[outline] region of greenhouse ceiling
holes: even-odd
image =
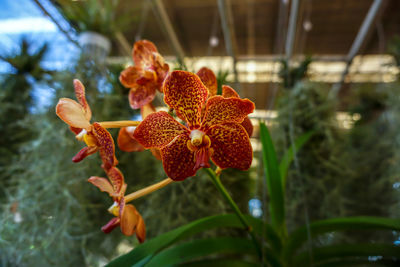
[[[392,82],[399,70],[392,66],[393,58],[387,55],[387,44],[400,28],[400,17],[397,11],[400,7],[400,0],[367,0],[359,1],[337,0],[326,1],[306,0],[195,0],[188,1],[176,0],[120,0],[116,6],[110,7],[105,6],[106,1],[93,1],[102,9],[103,13],[113,18],[103,29],[113,24],[109,36],[112,42],[112,49],[108,61],[130,64],[131,58],[131,47],[136,40],[145,39],[153,41],[170,62],[183,61],[188,67],[197,68],[203,65],[209,66],[215,71],[229,71],[228,80],[240,82],[242,95],[260,101],[257,106],[266,106],[265,99],[269,98],[275,83],[279,83],[278,74],[281,60],[287,60],[290,65],[296,65],[309,54],[313,59],[308,72],[311,81],[331,83],[334,90],[344,89],[347,83],[370,82]],[[59,16],[48,3],[51,2],[61,14],[72,3],[83,6],[91,1],[47,0],[33,0],[57,25],[72,41],[77,41],[77,33],[57,21]],[[81,13],[81,19],[90,15],[90,11]],[[71,25],[76,28],[80,25],[70,20]],[[99,19],[92,11],[93,20]]]

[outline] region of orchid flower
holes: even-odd
[[[79,162],[88,156],[98,151],[99,151],[105,170],[117,165],[117,160],[115,157],[115,151],[114,142],[110,133],[100,123],[94,122],[92,125],[90,122],[92,115],[91,109],[86,100],[85,93],[85,88],[79,80],[75,79],[73,83],[74,83],[75,94],[78,101],[67,98],[61,98],[56,107],[56,113],[59,117],[62,120],[69,125],[71,130],[76,134],[76,139],[85,142],[87,146],[81,149],[72,159],[73,162]]]
[[[246,170],[250,167],[253,154],[248,134],[241,124],[248,114],[252,113],[254,109],[254,103],[247,99],[242,99],[235,97],[224,98],[223,96],[213,96],[208,98],[209,91],[197,75],[186,71],[173,71],[165,80],[163,85],[164,95],[164,101],[170,108],[174,109],[178,117],[185,122],[186,126],[178,122],[166,112],[162,111],[150,114],[142,121],[133,133],[133,137],[146,148],[160,148],[164,169],[168,177],[176,181],[182,180],[194,175],[201,167],[210,167],[209,158],[221,169],[230,168]],[[203,117],[201,112],[204,105],[205,111]]]
[[[151,102],[155,96],[156,90],[162,92],[161,88],[163,82],[169,71],[169,66],[164,61],[163,57],[158,52],[156,47],[152,42],[145,40],[141,40],[134,44],[132,57],[135,65],[127,68],[120,73],[120,81],[125,87],[130,88],[129,99],[130,106],[134,109],[137,109]]]
[[[115,216],[106,225],[102,227],[102,230],[105,234],[110,232],[119,225],[123,234],[127,236],[130,236],[136,233],[136,236],[140,243],[144,242],[146,231],[143,218],[132,204],[126,204],[125,199],[125,193],[127,185],[124,181],[124,176],[118,168],[114,167],[106,171],[109,180],[101,177],[93,176],[88,179],[88,181],[100,189],[101,191],[106,192],[113,198],[114,204],[109,208],[109,212]]]

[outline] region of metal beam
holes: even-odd
[[[42,10],[42,12],[46,15],[55,23],[58,28],[67,38],[68,39],[73,43],[79,47],[80,46],[78,42],[74,39],[71,37],[70,33],[65,30],[59,23],[46,9],[40,2],[39,0],[34,0],[34,1],[38,7]]]
[[[153,6],[153,10],[156,16],[156,17],[160,18],[160,25],[165,33],[166,37],[170,42],[177,58],[179,63],[184,64],[184,51],[181,44],[180,43],[176,33],[169,18],[162,0],[152,0]]]
[[[289,62],[293,54],[294,43],[295,39],[297,21],[299,6],[299,0],[292,0],[291,7],[289,22],[288,30],[287,35],[285,47],[286,60]]]
[[[236,85],[236,90],[240,92],[240,86],[239,82],[237,69],[236,65],[237,61],[237,44],[235,34],[233,17],[231,7],[230,0],[218,0],[218,8],[221,20],[221,24],[223,32],[227,53],[233,60],[233,66],[234,78]]]
[[[368,35],[371,31],[371,27],[373,23],[376,19],[378,14],[383,8],[387,4],[387,0],[374,0],[363,22],[351,47],[349,52],[346,57],[346,66],[344,70],[338,83],[334,84],[329,94],[330,97],[336,97],[342,86],[346,77],[349,72],[350,67],[355,56],[356,56],[360,49],[365,43]]]

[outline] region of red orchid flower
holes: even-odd
[[[213,71],[210,69],[206,67],[202,67],[197,73],[203,83],[207,88],[209,92],[209,97],[213,96],[217,94],[218,85],[216,77]],[[234,89],[229,86],[223,84],[222,89],[222,96],[225,98],[233,97],[240,98],[240,97]],[[252,136],[253,130],[253,126],[250,119],[246,117],[241,124],[246,130],[250,138]]]
[[[178,117],[186,122],[186,126],[182,125],[166,112],[162,111],[150,114],[139,125],[133,134],[134,138],[146,148],[160,148],[165,173],[173,180],[183,180],[195,174],[197,170],[203,167],[210,167],[209,158],[221,169],[230,168],[235,168],[246,171],[250,166],[252,161],[252,149],[247,131],[240,124],[248,114],[254,111],[254,103],[247,99],[242,99],[235,97],[225,98],[221,96],[212,96],[207,101],[208,91],[197,75],[186,71],[173,71],[166,79],[163,84],[164,94],[164,100],[167,105],[175,110]],[[204,116],[200,115],[204,104],[205,110]]]
[[[158,52],[156,46],[151,42],[146,40],[142,40],[135,43],[133,49],[133,59],[135,66],[130,66],[120,73],[120,81],[125,87],[130,88],[129,99],[130,104],[133,109],[137,109],[151,102],[154,98],[156,91],[156,89],[162,92],[161,88],[163,82],[169,71],[169,66],[164,61],[163,57]]]
[[[85,142],[87,146],[80,150],[72,159],[73,162],[79,162],[88,156],[95,153],[99,150],[104,169],[108,169],[118,164],[115,155],[115,151],[114,142],[109,132],[103,127],[99,123],[95,122],[91,125],[90,121],[92,114],[91,110],[86,100],[85,93],[85,89],[83,85],[79,80],[75,79],[73,83],[74,83],[75,94],[78,101],[67,98],[61,98],[56,107],[56,113],[60,119],[69,125],[71,130],[75,133],[78,140]]]
[[[93,176],[88,179],[88,181],[100,189],[101,191],[106,192],[113,198],[114,204],[110,207],[109,212],[116,216],[110,220],[106,225],[101,228],[104,233],[109,233],[119,225],[123,234],[127,236],[130,236],[136,233],[136,236],[140,243],[144,242],[146,229],[143,218],[132,204],[126,204],[124,197],[127,186],[124,181],[124,176],[118,168],[114,167],[106,171],[109,178],[109,180],[101,177]]]
[[[128,127],[124,127],[120,129],[117,141],[119,147],[122,151],[129,152],[136,152],[143,151],[144,147],[133,137],[133,132],[135,131],[136,127],[132,126]],[[145,118],[152,113],[156,112],[155,107],[150,103],[141,107],[141,114],[143,120]],[[151,148],[150,150],[155,157],[161,161],[161,157],[159,149],[155,148]]]

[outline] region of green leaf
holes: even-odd
[[[323,247],[313,249],[313,254],[312,263],[315,265],[319,263],[324,267],[326,261],[339,260],[345,259],[347,257],[358,257],[379,256],[392,258],[393,257],[400,259],[400,247],[396,246],[392,244],[342,244],[340,245],[334,245]],[[304,252],[295,258],[294,262],[294,266],[308,266],[311,262],[308,252]]]
[[[131,266],[137,263],[144,264],[150,260],[152,256],[178,241],[193,235],[210,229],[222,227],[228,227],[243,228],[242,224],[239,220],[236,215],[230,214],[220,215],[203,218],[190,223],[154,238],[143,243],[130,252],[110,262],[107,266],[119,266],[117,267]],[[245,216],[248,221],[253,228],[255,234],[259,234],[264,233],[267,238],[266,242],[270,242],[272,247],[279,247],[280,245],[279,239],[273,229],[268,225],[264,225],[261,220],[249,216]],[[271,238],[271,241],[267,239]]]
[[[400,230],[400,220],[387,218],[375,217],[361,216],[359,217],[337,218],[317,221],[310,224],[309,227],[311,234],[312,238],[318,235],[330,232],[348,230],[377,229]],[[294,255],[297,249],[299,249],[304,242],[308,240],[307,228],[306,226],[302,226],[290,234],[287,242],[284,248],[283,253],[284,257],[288,257]]]
[[[288,170],[294,158],[295,153],[293,149],[294,147],[296,152],[300,151],[300,150],[305,143],[307,143],[314,133],[315,132],[311,131],[299,136],[295,141],[294,146],[295,147],[291,146],[286,151],[281,160],[279,167],[281,177],[282,181],[282,187],[284,192],[286,187],[287,176]]]
[[[258,267],[261,265],[258,263],[252,263],[244,261],[237,259],[210,259],[206,260],[202,260],[184,263],[183,265],[179,264],[176,266],[193,267],[205,267],[203,266],[212,267]]]
[[[184,243],[163,251],[153,257],[146,266],[147,267],[169,266],[188,261],[198,258],[219,253],[239,253],[240,255],[249,254],[257,256],[257,252],[256,248],[251,240],[242,238],[224,237],[217,238],[213,238],[200,240],[196,240]]]
[[[268,130],[264,122],[260,122],[260,137],[262,146],[263,162],[265,173],[268,192],[270,198],[269,205],[270,209],[271,223],[278,233],[282,235],[285,234],[285,215],[284,198],[280,173],[277,159],[276,154],[273,143]]]

